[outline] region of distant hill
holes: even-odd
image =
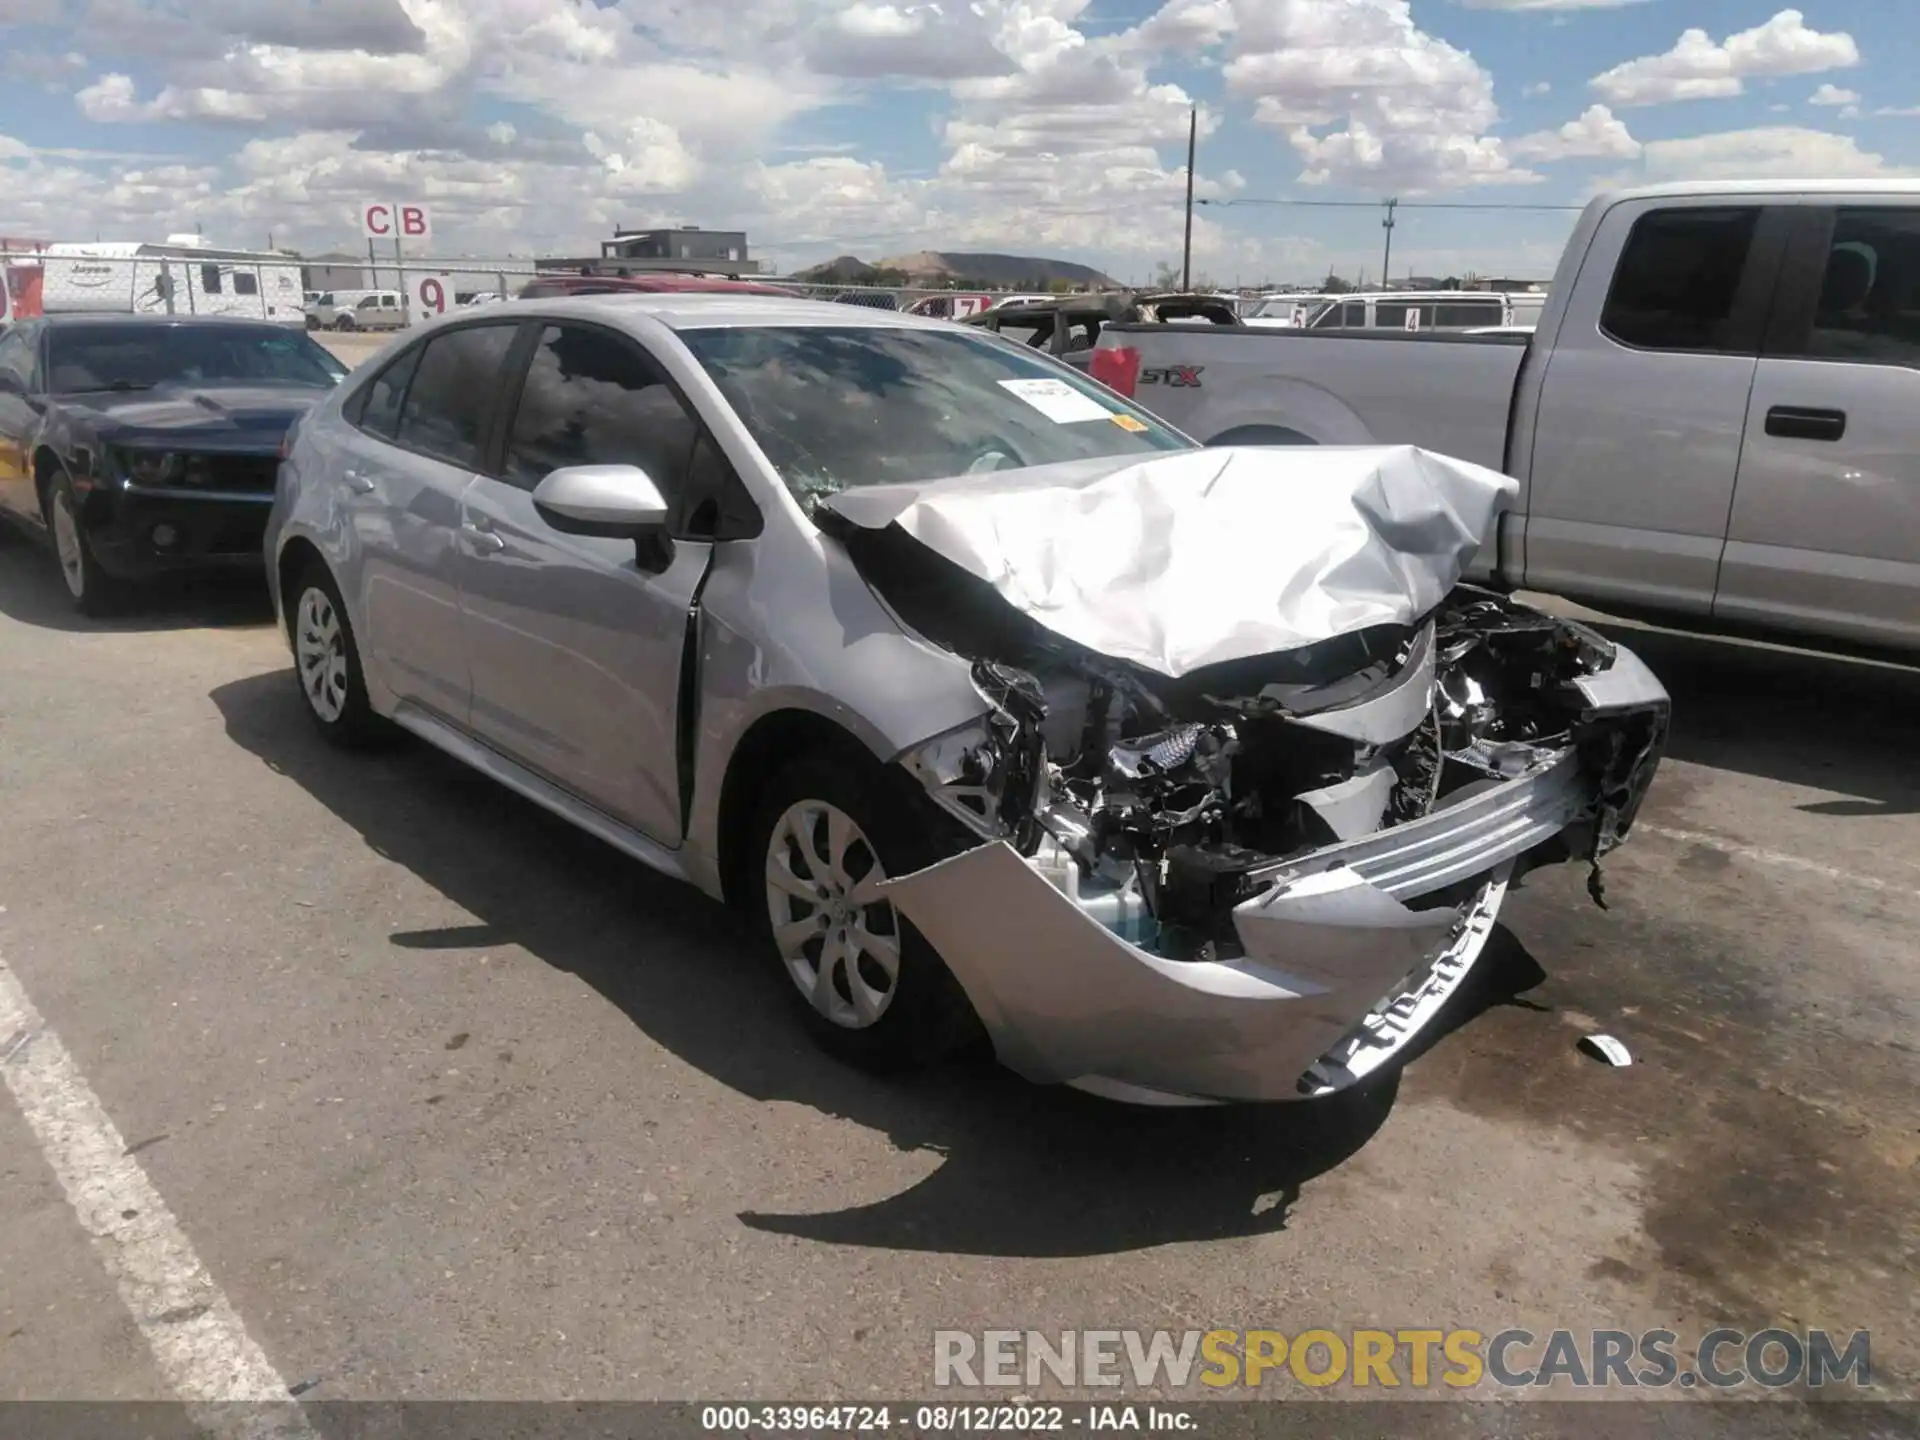
[[[842,256],[798,273],[795,278],[822,283],[863,284],[944,284],[956,282],[975,283],[994,288],[1043,288],[1056,281],[1098,289],[1120,288],[1117,282],[1088,266],[1059,260],[1002,254],[924,251],[868,263],[851,256]]]

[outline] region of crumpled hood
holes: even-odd
[[[1055,466],[845,491],[824,500],[824,507],[863,529],[893,525],[988,584],[1017,610],[1085,648],[1175,678],[1207,665],[1298,648],[1378,625],[1409,623],[1431,610],[1457,583],[1500,513],[1518,492],[1517,481],[1469,462],[1405,447],[1227,447],[1174,453],[1108,467]]]

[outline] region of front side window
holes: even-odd
[[[527,374],[507,446],[502,478],[529,490],[556,469],[578,465],[627,464],[641,468],[671,502],[683,493],[687,466],[701,425],[675,392],[657,363],[628,341],[603,330],[585,326],[549,326],[544,329]]]
[[[682,331],[684,341],[803,506],[843,489],[1105,457],[1141,457],[1191,447],[1157,420],[1060,363],[985,336],[903,328],[739,327]]]
[[[235,295],[258,295],[257,277],[249,272],[236,271],[233,276],[233,286]]]
[[[94,323],[56,328],[49,337],[50,389],[55,393],[150,389],[160,385],[249,384],[331,387],[348,373],[345,366],[303,332],[265,326],[226,325],[206,321],[180,324],[128,324]]]
[[[1920,367],[1920,208],[1846,208],[1838,211],[1812,326],[1803,343],[1789,350],[1806,358]]]
[[[221,270],[217,264],[201,265],[201,278],[203,292],[209,295],[221,294],[223,290]]]
[[[500,324],[455,329],[435,335],[425,346],[402,403],[395,439],[402,445],[464,469],[478,469],[500,374],[518,327]]]
[[[1601,317],[1601,330],[1618,342],[1641,349],[1731,354],[1736,345],[1733,328],[1737,298],[1760,214],[1759,207],[1704,207],[1661,210],[1639,218],[1628,236]]]

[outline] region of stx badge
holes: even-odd
[[[1138,382],[1143,385],[1160,384],[1177,388],[1183,387],[1198,388],[1202,384],[1200,376],[1205,366],[1170,366],[1166,367],[1142,369]]]

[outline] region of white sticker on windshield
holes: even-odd
[[[1110,419],[1111,412],[1090,396],[1059,379],[1016,379],[997,382],[1003,387],[1057,424],[1068,424]]]

